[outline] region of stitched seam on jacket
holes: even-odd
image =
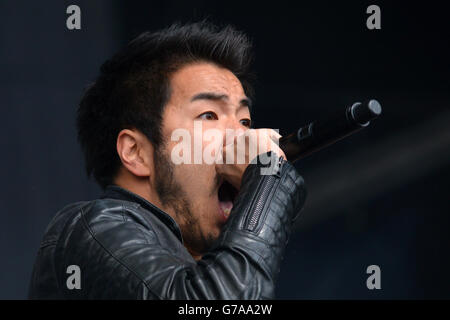
[[[56,245],[58,242],[58,240],[51,240],[49,241],[45,241],[41,243],[39,249],[42,249],[52,245]]]
[[[152,231],[155,235],[155,240],[157,240],[159,245],[159,247],[160,245],[162,249],[163,248],[162,244],[158,236],[157,235],[156,231],[154,229],[152,224],[149,224],[149,225],[152,230]],[[144,208],[143,208],[139,203],[136,208],[136,209],[140,208],[144,210],[148,210]],[[161,223],[165,226],[165,227],[169,229],[170,232],[172,232],[168,226],[164,224],[164,222]]]
[[[253,276],[251,280],[251,281],[248,282],[248,286],[249,286],[251,282],[252,283],[254,288],[254,284],[256,281],[256,274],[258,273],[254,272]],[[263,259],[260,257],[258,260],[257,265],[260,265]],[[244,299],[242,298],[244,294],[244,290],[243,290],[240,295],[240,300]]]
[[[249,248],[240,245],[234,241],[232,241],[232,247],[236,247],[245,252],[248,250],[255,253],[258,258],[256,262],[257,265],[264,265],[264,271],[270,270],[265,262],[263,257],[257,252]],[[216,264],[219,257],[227,252],[222,251],[215,256],[214,260],[206,264],[205,269],[209,269],[214,267],[213,264]],[[254,235],[250,232],[245,231],[241,230],[236,230],[237,233],[246,236],[251,235],[250,239],[252,238],[259,241],[263,239]],[[256,271],[252,278],[244,284],[244,287],[248,287],[251,284],[255,282],[256,278]],[[203,279],[206,277],[204,277],[196,273],[192,279],[198,278]],[[243,289],[237,296],[242,297],[247,289]],[[228,234],[230,234],[230,230],[226,230],[224,235],[224,239],[226,239]],[[222,241],[218,247],[224,246],[228,245]],[[266,244],[268,242],[262,241]]]
[[[84,225],[87,230],[96,243],[108,254],[121,265],[127,269],[130,272],[139,280],[145,285],[150,292],[160,299],[161,299],[160,295],[159,295],[150,288],[144,279],[143,279],[130,267],[122,261],[107,249],[95,236],[93,232],[90,228],[85,218],[85,214],[84,213],[83,208],[80,208],[81,212],[81,217]]]
[[[122,212],[121,213],[123,221],[126,222],[126,219],[124,214],[125,210],[124,204],[122,202],[121,206],[122,208]]]
[[[145,239],[146,243],[150,245],[150,243],[142,230],[138,228],[136,223],[133,222],[135,221],[130,221],[138,232],[141,234],[144,239]],[[129,220],[126,219],[125,214],[124,214],[126,210],[125,209],[126,207],[130,209],[134,209],[129,207],[122,204],[122,216],[124,220],[124,222],[129,222]],[[155,231],[153,230],[152,230],[153,232]]]
[[[246,246],[242,246],[233,239],[231,242],[234,248],[236,247],[245,252],[249,251],[255,254],[258,258],[255,263],[265,267],[260,267],[270,274],[270,269],[265,261],[263,256],[256,251]],[[243,230],[237,230],[236,232],[242,236],[249,237],[254,240],[261,242],[270,247],[270,244],[263,239],[257,236],[250,232]],[[246,283],[247,286],[256,281],[256,271],[253,275],[253,278]],[[227,230],[224,235],[225,240],[231,231]],[[226,242],[222,241],[219,246],[223,246],[228,244]],[[246,290],[242,290],[239,296],[242,297],[245,291]]]
[[[266,271],[271,269],[270,268],[265,261],[265,257],[261,255],[258,251],[246,246],[239,244],[236,240],[232,240],[233,246],[235,246],[239,248],[244,251],[249,251],[256,255],[258,258],[258,264],[260,264],[264,265],[264,268]],[[245,231],[240,231],[238,232],[245,236],[251,235],[253,237],[249,237],[252,238],[252,239],[264,244],[267,247],[273,247],[270,243],[259,237],[255,236],[249,232]]]
[[[227,252],[222,251],[215,255],[214,260],[208,263],[205,263],[205,267],[206,271],[214,267],[213,265],[217,264],[217,261],[220,256],[226,253]],[[195,273],[193,277],[190,279],[194,280],[197,278],[202,279],[206,279],[206,278],[198,273]],[[252,279],[244,284],[244,287],[246,287],[250,285],[254,280],[256,275],[256,273],[255,272]],[[244,289],[240,291],[240,293],[236,296],[241,297],[242,297],[246,289]],[[198,265],[195,266],[198,267]]]

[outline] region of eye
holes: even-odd
[[[206,112],[200,115],[199,118],[203,120],[218,120],[218,118],[216,114],[216,113],[209,111],[210,112]]]
[[[246,126],[244,127],[250,128],[251,124],[251,120],[249,119],[241,119],[240,121],[241,125]]]

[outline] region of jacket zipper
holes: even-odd
[[[270,193],[274,186],[281,178],[277,175],[271,175],[266,178],[268,179],[263,180],[258,189],[258,197],[254,200],[249,212],[254,211],[247,219],[244,228],[249,231],[254,231],[259,221],[266,203],[269,198]]]

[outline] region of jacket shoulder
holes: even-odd
[[[153,231],[151,225],[148,220],[143,217],[143,213],[139,204],[127,201],[115,199],[97,199],[95,200],[73,204],[68,206],[59,213],[60,219],[65,220],[61,229],[59,242],[61,246],[67,247],[71,243],[80,246],[84,243],[93,241],[100,242],[106,248],[117,240],[120,240],[120,236],[112,238],[110,234],[120,235],[121,231],[130,227],[137,229],[145,229],[149,231]],[[137,233],[133,238],[140,238],[141,233]],[[140,239],[143,241],[149,241],[146,239]],[[56,217],[57,222],[54,224],[59,224]]]
[[[130,256],[130,252],[133,247],[159,246],[159,242],[152,227],[146,219],[142,217],[145,213],[139,204],[122,200],[112,199],[99,199],[77,204],[64,212],[75,212],[67,220],[61,230],[54,252],[55,270],[58,281],[63,290],[63,296],[70,298],[136,298],[136,288],[141,286],[143,280],[139,270],[136,270],[134,260],[139,257]],[[67,268],[72,265],[76,265],[81,270],[83,289],[79,290],[65,290],[65,283],[67,276]],[[125,289],[124,284],[131,287]],[[109,280],[115,279],[114,284]]]

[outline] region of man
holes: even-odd
[[[283,152],[274,141],[280,136],[273,130],[251,129],[250,45],[246,36],[229,27],[219,29],[205,22],[181,26],[177,25],[155,33],[144,33],[130,43],[126,48],[104,64],[96,81],[86,92],[79,106],[77,122],[79,140],[84,153],[88,175],[92,174],[105,191],[100,199],[72,204],[61,210],[51,222],[44,236],[33,271],[29,298],[42,299],[259,299],[273,298],[276,278],[292,225],[303,205],[306,194],[302,178],[285,158]],[[226,160],[229,155],[244,155],[245,163],[223,161],[174,164],[174,151],[180,142],[172,138],[175,130],[182,129],[195,136],[196,123],[201,125],[201,134],[213,129],[228,137],[212,155]],[[279,161],[273,174],[263,174],[263,154]],[[259,146],[257,162],[250,154],[251,144]],[[196,142],[203,149],[209,145],[207,138]],[[256,133],[247,136],[242,131]]]

